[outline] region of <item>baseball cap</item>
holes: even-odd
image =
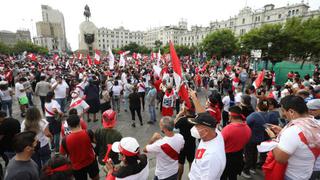
[[[114,110],[110,109],[105,111],[104,112],[102,115],[102,124],[104,128],[113,128],[116,124],[116,112]]]
[[[307,107],[308,109],[313,110],[319,110],[320,108],[320,99],[313,99],[309,101],[308,100]]]
[[[125,137],[121,139],[120,142],[114,142],[112,145],[112,151],[123,154],[123,155],[128,156],[135,156],[139,154],[139,145],[136,139],[132,137]]]
[[[214,117],[213,117],[209,114],[211,113],[205,112],[201,113],[198,113],[198,114],[195,118],[194,120],[189,120],[190,123],[195,124],[203,125],[209,127],[216,127],[217,122]]]

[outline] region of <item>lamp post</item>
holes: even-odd
[[[270,52],[270,48],[271,48],[273,43],[272,42],[268,42],[267,46],[268,48],[267,55],[266,59],[267,57],[266,61],[266,65],[265,69],[268,69],[268,64]]]

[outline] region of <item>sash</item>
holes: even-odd
[[[71,104],[70,105],[69,109],[70,109],[74,108],[82,103],[82,99],[80,99],[76,101]]]
[[[145,90],[146,90],[145,85],[143,83],[139,83],[139,86]]]
[[[45,110],[49,115],[54,116],[55,116],[55,113],[54,113],[50,111],[45,107]]]
[[[172,148],[169,144],[166,143],[160,146],[163,152],[172,159],[174,160],[178,160],[179,158],[179,154],[180,153],[176,152],[176,150]]]
[[[84,91],[84,89],[79,85],[77,85],[76,88],[79,88],[83,93]]]

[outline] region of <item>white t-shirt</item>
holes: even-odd
[[[195,158],[191,166],[191,168],[188,176],[190,180],[220,180],[220,178],[225,168],[226,162],[226,158],[225,151],[224,142],[223,138],[221,134],[218,130],[216,130],[217,134],[217,136],[213,139],[209,141],[205,142],[201,140],[197,149],[196,152]]]
[[[122,88],[123,87],[119,85],[117,86],[114,85],[112,88],[113,96],[120,96]]]
[[[146,85],[144,83],[140,82],[139,84],[138,82],[138,92],[145,92],[146,90]]]
[[[241,103],[242,92],[238,92],[237,94],[236,92],[235,99],[235,104],[240,103]]]
[[[291,179],[308,180],[311,176],[313,169],[315,161],[315,158],[313,154],[306,144],[302,142],[299,136],[300,133],[302,133],[301,129],[298,126],[294,125],[290,127],[289,127],[282,132],[279,139],[278,148],[287,153],[291,156],[288,160],[288,164],[285,175],[289,177]]]
[[[77,111],[77,113],[79,116],[83,114],[85,109],[89,108],[89,105],[85,102],[87,101],[83,100],[79,97],[75,99],[73,99],[71,100],[70,107],[68,108],[72,109],[76,109]]]
[[[230,97],[229,96],[225,96],[222,100],[222,102],[224,105],[223,110],[227,112],[229,112],[230,102]]]
[[[46,128],[47,128],[49,123],[44,119],[41,119],[39,122],[39,124],[40,130],[36,136],[40,143],[40,147],[43,147],[49,143],[49,138],[46,136],[45,136],[44,132]],[[23,120],[21,124],[21,132],[25,131],[25,120]]]
[[[132,90],[133,86],[132,85],[127,83],[127,84],[124,85],[124,95],[128,95],[132,93],[134,91]]]
[[[170,137],[165,136],[152,144],[147,145],[146,148],[147,152],[154,153],[156,154],[156,166],[155,175],[160,179],[164,179],[169,177],[177,173],[178,171],[178,159],[174,160],[176,159],[171,158],[168,154],[173,153],[173,154],[177,153],[179,154],[185,143],[184,139],[182,135],[178,133],[177,132],[174,136]],[[175,152],[172,150],[174,148]],[[170,146],[168,149],[168,145]]]
[[[22,84],[18,82],[15,84],[15,94],[18,99],[22,97],[26,96],[26,92],[25,91],[21,92],[21,90],[25,89],[24,88],[23,84]]]
[[[12,89],[10,88],[6,89],[8,90],[1,91],[0,89],[0,99],[4,101],[8,101],[12,99],[10,92],[12,92]]]
[[[69,87],[67,83],[64,81],[61,82],[63,83],[56,85],[58,86],[54,89],[55,97],[56,99],[65,98],[66,98],[67,94],[66,91]],[[52,85],[55,86],[55,85],[56,84]]]
[[[45,105],[45,117],[51,117],[55,116],[51,114],[54,113],[53,110],[54,108],[57,109],[58,112],[61,112],[61,108],[59,104],[56,100],[51,100],[51,102],[49,103],[46,102]],[[52,113],[49,113],[50,111]],[[47,112],[48,110],[49,112]]]

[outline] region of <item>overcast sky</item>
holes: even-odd
[[[192,25],[197,25],[208,26],[210,21],[221,20],[227,19],[231,16],[237,15],[239,11],[246,5],[254,9],[258,9],[269,3],[275,4],[276,7],[284,6],[288,3],[292,4],[302,2],[299,0],[29,0],[1,0],[0,23],[0,30],[16,31],[18,29],[30,29],[32,36],[36,36],[36,29],[35,22],[42,21],[41,8],[41,4],[45,4],[59,10],[64,14],[67,39],[73,50],[78,49],[78,42],[79,24],[85,19],[83,13],[85,4],[89,5],[92,15],[91,20],[99,27],[115,28],[121,26],[131,30],[146,30],[150,28],[164,25],[177,24],[180,18],[187,19],[189,28]],[[320,0],[309,0],[309,5],[312,10],[320,8]]]

